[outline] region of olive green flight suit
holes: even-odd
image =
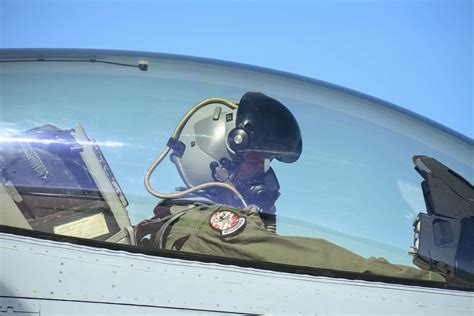
[[[383,258],[372,258],[367,259],[323,239],[281,236],[266,230],[257,212],[252,208],[238,209],[227,206],[217,205],[194,204],[186,207],[180,206],[176,208],[171,207],[172,214],[158,233],[152,235],[153,247],[179,251],[259,261],[337,270],[352,272],[425,280],[445,281],[441,275],[407,266],[391,264]],[[226,236],[211,226],[210,220],[214,212],[230,210],[241,218],[245,218],[245,225],[239,230]],[[183,211],[183,207],[188,209]]]

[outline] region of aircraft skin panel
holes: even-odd
[[[37,299],[28,299],[12,297],[0,297],[0,311],[1,315],[27,315],[29,316],[40,315],[40,311],[41,301]]]
[[[74,315],[155,315],[159,314],[172,315],[237,315],[239,314],[209,311],[182,309],[148,306],[143,306],[119,304],[114,304],[91,302],[80,302],[52,300],[24,299],[8,297],[0,297],[0,309],[1,315],[22,315],[26,316],[45,315],[63,316]]]
[[[2,311],[21,311],[19,300],[27,300],[21,305],[31,309],[30,315],[68,315],[75,313],[93,315],[131,314],[168,313],[174,312],[179,314],[204,312],[260,314],[277,313],[365,314],[369,313],[463,315],[473,315],[474,294],[469,292],[370,282],[301,275],[225,265],[182,260],[104,249],[0,233],[0,268],[2,275],[0,290]],[[40,310],[35,309],[39,302]]]

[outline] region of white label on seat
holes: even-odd
[[[93,238],[104,235],[109,233],[109,231],[105,219],[104,214],[101,213],[91,216],[72,222],[57,226],[53,230],[55,234],[65,235],[67,236],[92,239]]]

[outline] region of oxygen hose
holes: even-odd
[[[212,187],[221,187],[229,190],[235,194],[245,207],[248,207],[243,197],[238,190],[229,184],[221,182],[208,182],[195,186],[183,191],[165,194],[153,190],[150,183],[150,177],[156,168],[168,154],[171,149],[168,144],[164,150],[151,165],[145,175],[144,184],[148,192],[154,196],[163,199],[169,199],[178,198],[196,191]],[[183,118],[178,124],[171,137],[175,142],[179,137],[182,130],[189,119],[196,111],[207,105],[214,103],[222,104],[232,109],[236,109],[238,105],[224,98],[208,98],[195,105]]]

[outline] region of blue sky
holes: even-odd
[[[96,1],[0,0],[0,48],[46,47],[119,49],[160,52],[213,58],[249,64],[286,71],[338,84],[391,102],[423,115],[470,137],[474,137],[473,90],[473,2],[456,0],[444,1],[178,1]]]

